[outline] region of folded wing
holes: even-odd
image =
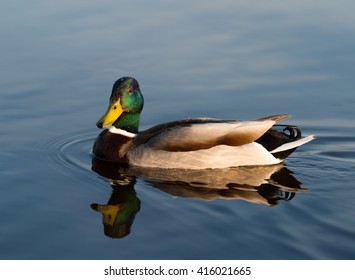
[[[288,117],[288,115],[280,115],[263,118],[253,121],[227,121],[211,119],[191,119],[173,122],[158,126],[152,128],[142,132],[134,140],[136,145],[146,144],[151,148],[158,150],[173,151],[190,151],[202,149],[207,149],[219,145],[239,146],[250,143],[256,140],[274,125],[277,121]]]

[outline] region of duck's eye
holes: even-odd
[[[133,93],[134,92],[133,87],[129,88],[128,91],[129,93]]]

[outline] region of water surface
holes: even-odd
[[[260,2],[256,4],[240,1],[206,1],[202,4],[185,1],[84,1],[50,3],[38,1],[4,1],[0,13],[0,61],[2,77],[0,81],[0,145],[0,172],[1,176],[0,199],[0,259],[355,259],[354,187],[355,139],[354,108],[355,32],[354,5],[351,1],[301,1],[286,4],[281,1]],[[210,117],[226,119],[253,119],[272,114],[290,113],[294,116],[288,122],[302,127],[304,135],[316,134],[317,139],[299,149],[281,166],[267,169],[245,170],[235,169],[217,173],[167,174],[161,170],[142,170],[104,164],[93,159],[91,152],[92,143],[99,131],[94,125],[106,108],[112,84],[118,77],[132,75],[139,80],[146,101],[141,121],[141,129],[163,122],[188,117]],[[109,219],[119,210],[123,213],[118,220]]]

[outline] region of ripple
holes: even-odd
[[[47,151],[46,154],[46,159],[50,165],[54,167],[58,171],[60,171],[67,174],[70,171],[87,175],[92,175],[91,166],[91,152],[92,144],[96,136],[93,132],[82,131],[74,135],[72,134],[62,136],[54,139],[46,144],[45,147]]]
[[[320,153],[320,155],[329,159],[330,159],[347,162],[355,163],[355,151],[327,151],[329,152],[324,152]]]
[[[355,163],[355,137],[349,136],[324,136],[318,138],[318,145],[316,153],[320,156],[328,159],[333,161],[335,160],[345,162],[350,162]]]

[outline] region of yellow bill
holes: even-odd
[[[106,112],[100,119],[96,124],[98,128],[106,128],[114,123],[119,117],[122,113],[123,111],[122,107],[120,103],[120,99],[119,99],[114,103],[109,105],[109,106]]]
[[[104,220],[104,224],[109,225],[113,225],[119,212],[121,209],[120,205],[119,204],[115,205],[111,205],[107,204],[108,205],[98,205],[96,210],[103,214]]]

